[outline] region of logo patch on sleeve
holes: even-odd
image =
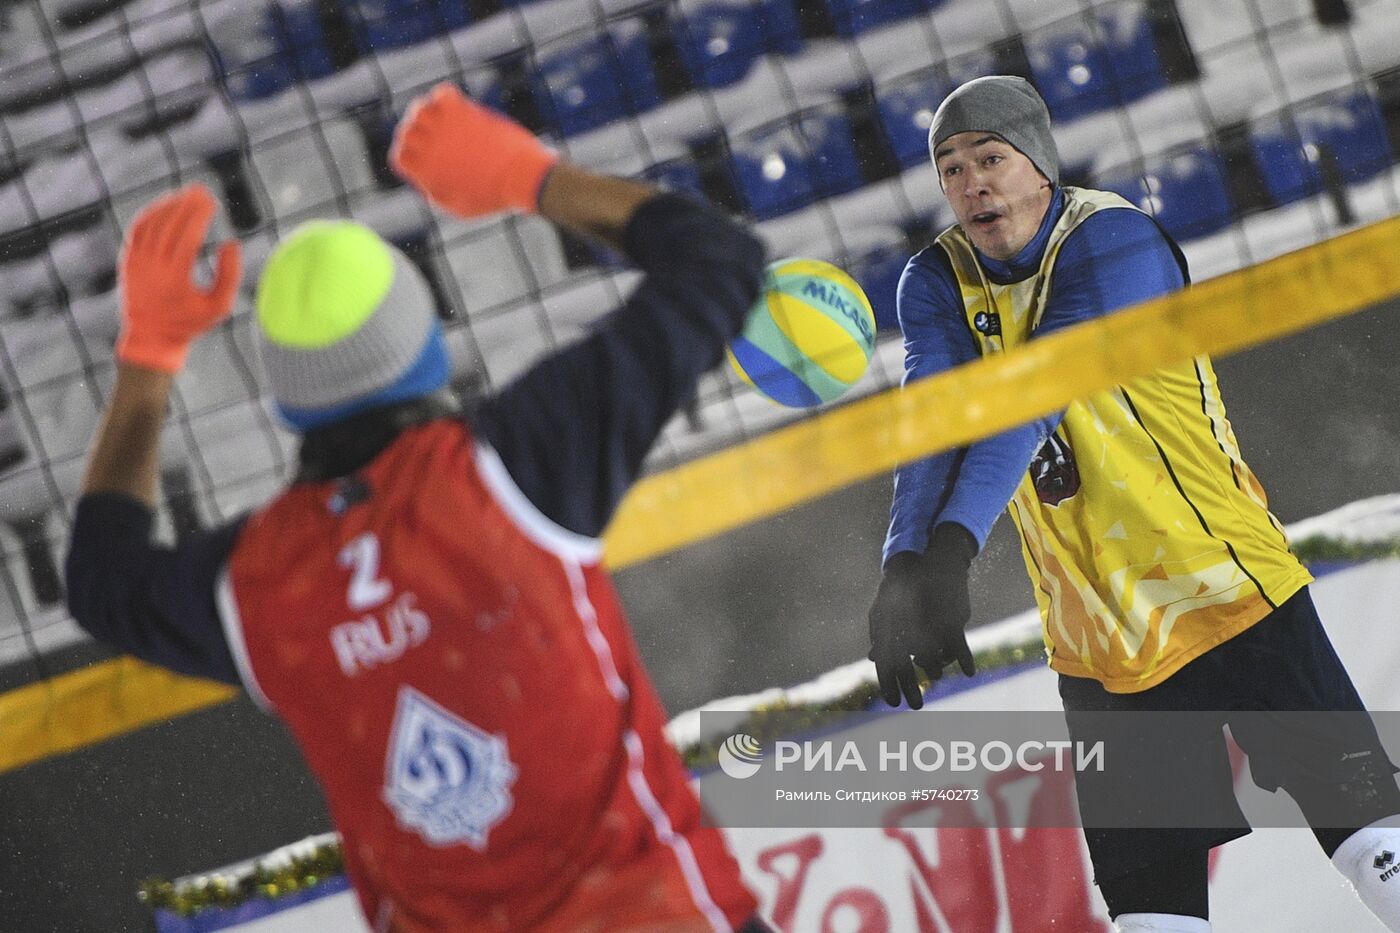
[[[512,787],[518,772],[510,759],[505,739],[479,729],[407,685],[399,689],[394,722],[388,746],[384,800],[393,809],[400,825],[419,834],[429,845],[444,846],[462,843],[484,850],[490,830],[509,814],[513,806]]]

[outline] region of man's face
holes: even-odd
[[[1026,156],[995,134],[972,130],[953,135],[937,146],[934,164],[939,172],[940,185],[960,225],[978,249],[986,256],[1002,261],[1011,259],[1034,237],[1049,205],[1051,196],[1050,183]]]

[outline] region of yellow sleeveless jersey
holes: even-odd
[[[1060,426],[1036,458],[1009,505],[1041,611],[1050,666],[1061,674],[1098,679],[1110,692],[1131,693],[1154,687],[1193,659],[1251,626],[1312,579],[1290,551],[1282,528],[1268,510],[1264,490],[1241,457],[1209,359],[1199,357],[1069,405]],[[1052,231],[1038,273],[1012,285],[997,285],[987,278],[966,235],[956,225],[937,237],[958,279],[967,321],[983,355],[1001,352],[1028,341],[1043,312],[1061,245],[1077,226],[1099,209],[1137,209],[1116,194],[1065,186],[1065,211]],[[985,326],[989,315],[999,316],[1000,329]]]

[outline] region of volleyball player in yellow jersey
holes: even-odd
[[[1107,777],[1077,776],[1081,810],[1151,812],[1156,793],[1190,800],[1212,819],[1210,829],[1085,829],[1097,882],[1120,931],[1208,932],[1208,849],[1250,831],[1233,794],[1221,725],[1227,722],[1250,758],[1255,781],[1268,790],[1282,786],[1297,800],[1327,854],[1387,927],[1400,932],[1400,877],[1388,886],[1378,858],[1400,855],[1399,793],[1391,763],[1314,611],[1307,588],[1311,578],[1292,553],[1235,441],[1209,359],[1198,357],[1080,401],[1057,415],[898,469],[881,585],[870,613],[872,655],[886,702],[923,705],[915,664],[935,680],[951,662],[975,671],[963,630],[970,617],[967,570],[1000,511],[1011,512],[1042,615],[1049,665],[1057,672],[1071,734],[1087,739],[1098,712],[1303,710],[1351,712],[1290,750],[1255,717],[1223,714],[1214,724],[1182,726],[1137,743],[1137,754],[1110,746]],[[910,261],[899,286],[899,316],[906,348],[908,382],[1184,286],[1185,257],[1154,220],[1115,194],[1059,185],[1057,155],[1044,102],[1024,79],[1000,76],[969,81],[943,101],[930,128],[930,153],[957,223]]]

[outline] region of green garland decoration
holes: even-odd
[[[139,899],[153,909],[165,909],[187,918],[209,908],[233,908],[252,898],[274,899],[310,888],[344,871],[339,839],[329,839],[311,846],[298,846],[298,852],[272,854],[242,872],[208,874],[177,881],[153,878],[140,883]],[[879,697],[878,685],[872,682],[860,685],[842,695],[820,703],[800,706],[783,700],[755,707],[738,730],[747,732],[763,743],[781,737],[770,732],[786,733],[821,727],[847,714],[869,709]],[[1352,563],[1400,557],[1400,540],[1356,543],[1315,536],[1292,543],[1295,554],[1305,563]],[[991,671],[1045,658],[1043,642],[1038,638],[1020,644],[997,647],[975,655],[978,671]],[[704,740],[680,749],[682,759],[692,771],[716,765],[720,741]]]
[[[1291,543],[1291,547],[1297,557],[1306,564],[1323,563],[1356,563],[1391,558],[1400,558],[1400,539],[1364,542],[1341,541],[1321,536],[1313,536]]]
[[[339,839],[327,839],[302,851],[272,854],[255,862],[250,869],[231,873],[212,873],[174,882],[155,877],[140,883],[138,898],[150,908],[168,910],[186,918],[209,908],[233,908],[253,898],[274,899],[311,888],[345,871]]]
[[[878,683],[868,681],[839,696],[822,702],[797,705],[783,699],[755,706],[748,715],[733,731],[746,733],[765,745],[786,735],[818,728],[844,718],[847,714],[869,710],[880,696]],[[1041,661],[1046,656],[1043,641],[1037,637],[1022,643],[989,649],[973,655],[978,671],[991,671],[1031,661]],[[683,761],[690,770],[699,770],[715,766],[723,738],[710,738],[679,749]],[[930,681],[921,678],[921,686],[926,690]]]

